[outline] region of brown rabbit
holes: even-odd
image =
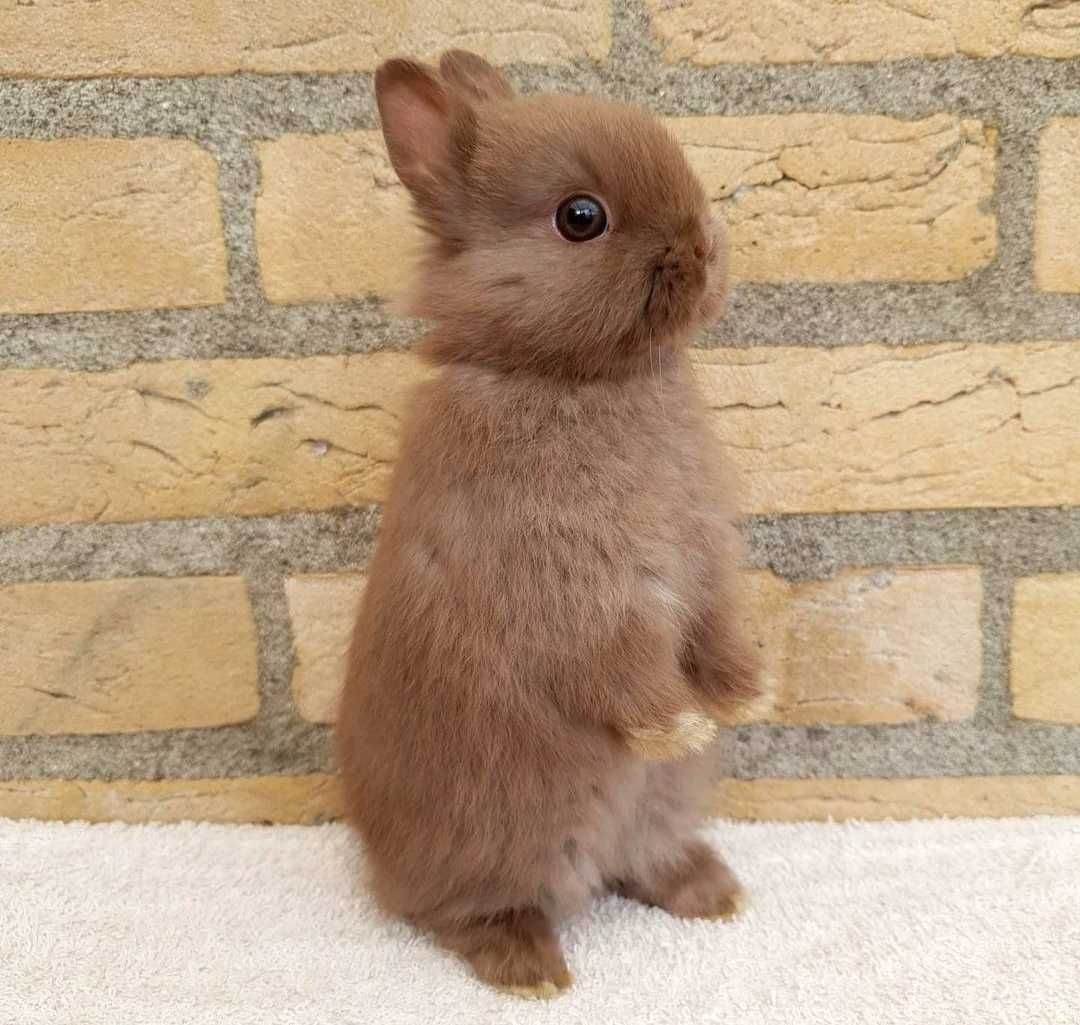
[[[695,835],[716,727],[708,714],[731,709],[756,694],[752,654],[738,631],[731,598],[738,551],[721,473],[685,350],[690,335],[721,310],[725,252],[700,185],[662,124],[641,110],[588,98],[516,97],[502,73],[472,54],[452,50],[436,70],[404,58],[382,64],[374,82],[389,155],[431,239],[409,309],[436,322],[420,349],[442,372],[419,389],[408,421],[353,643],[338,731],[349,813],[364,840],[375,893],[383,908],[420,926],[467,959],[482,980],[520,995],[550,997],[571,984],[553,924],[609,889],[685,917],[724,918],[738,912],[743,894],[730,869]]]

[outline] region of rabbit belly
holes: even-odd
[[[627,881],[649,877],[661,868],[676,861],[701,821],[703,800],[711,774],[712,753],[707,753],[677,762],[647,765],[637,762],[612,776],[609,790],[599,796],[591,815],[561,838],[561,869],[545,887],[551,898],[547,909],[559,918],[584,910],[590,900]]]
[[[710,753],[670,764],[645,763],[603,737],[580,737],[580,751],[591,751],[589,757],[576,759],[564,736],[555,748],[547,747],[534,735],[510,741],[502,752],[486,750],[487,771],[482,778],[473,774],[471,753],[460,754],[461,776],[436,778],[417,762],[408,777],[425,791],[425,808],[407,810],[412,798],[400,788],[400,777],[366,796],[358,824],[366,838],[375,891],[385,909],[426,926],[438,926],[517,908],[536,907],[559,919],[578,913],[619,882],[643,877],[675,859],[699,822],[702,792],[709,777]],[[378,806],[392,809],[391,821],[374,822],[370,810]]]

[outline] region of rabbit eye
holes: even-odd
[[[601,203],[593,197],[586,195],[578,195],[567,200],[559,206],[555,214],[555,226],[564,239],[573,242],[584,242],[594,239],[603,234],[607,226],[607,215]]]

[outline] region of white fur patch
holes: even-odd
[[[657,577],[649,575],[646,582],[649,591],[669,613],[676,617],[686,616],[688,608],[678,593],[663,580]]]

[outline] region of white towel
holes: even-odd
[[[743,918],[731,924],[675,921],[661,912],[612,898],[562,930],[575,987],[550,1004],[524,1002],[486,990],[458,962],[403,925],[382,919],[356,881],[355,848],[344,827],[150,826],[59,824],[0,821],[0,1024],[5,1025],[348,1025],[535,1023],[566,1025],[787,1025],[1076,1025],[1080,1020],[1080,818],[827,825],[716,824],[709,834],[747,884],[753,902]]]

